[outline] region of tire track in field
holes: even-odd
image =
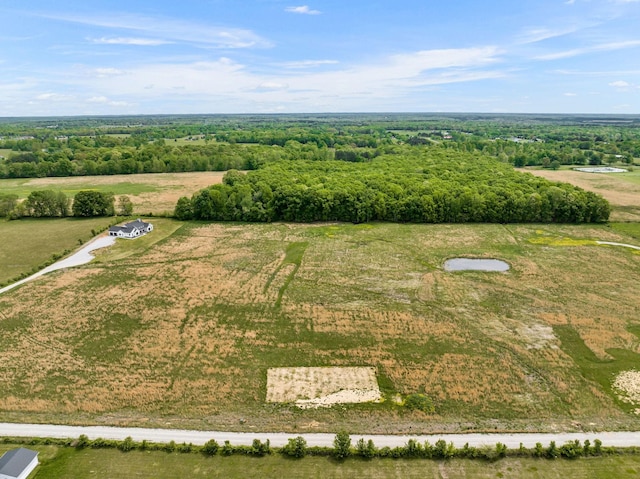
[[[280,308],[281,306],[283,296],[299,269],[305,252],[309,242],[292,242],[287,245],[285,257],[272,274],[267,281],[264,288],[264,293],[266,293],[280,271],[288,265],[293,265],[293,267],[285,279],[283,285],[279,288],[275,304],[273,305],[277,308]]]

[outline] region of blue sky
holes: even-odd
[[[3,26],[0,32],[0,116],[86,115],[91,114],[355,112],[442,112],[640,113],[640,0],[521,0],[517,1],[425,0],[316,0],[306,3],[284,0],[128,0],[56,0],[3,0],[0,4]]]

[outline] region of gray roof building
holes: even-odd
[[[18,448],[6,452],[0,459],[0,479],[26,479],[29,474],[33,471],[38,464],[38,452],[24,448]]]

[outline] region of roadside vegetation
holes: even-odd
[[[293,438],[283,448],[271,447],[267,441],[254,440],[252,446],[237,446],[227,443],[221,445],[212,439],[203,446],[189,444],[138,442],[127,439],[120,441],[98,439],[90,440],[85,436],[72,440],[39,439],[27,440],[25,446],[39,452],[40,464],[33,477],[48,479],[130,476],[156,478],[191,477],[258,477],[275,478],[292,475],[299,477],[372,477],[376,478],[399,477],[422,477],[434,475],[475,478],[496,477],[583,478],[632,477],[640,468],[640,458],[636,448],[613,448],[605,446],[599,440],[546,445],[538,444],[533,448],[508,449],[501,444],[493,446],[456,448],[441,439],[432,445],[409,440],[404,446],[378,449],[371,441],[357,440],[353,446],[350,437],[343,433],[337,433],[334,448],[307,447],[301,437]],[[7,438],[0,446],[0,453],[24,443]]]

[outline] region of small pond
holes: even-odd
[[[493,259],[465,258],[454,258],[445,261],[444,266],[445,271],[480,271],[501,272],[508,271],[510,268],[509,264],[501,260]]]

